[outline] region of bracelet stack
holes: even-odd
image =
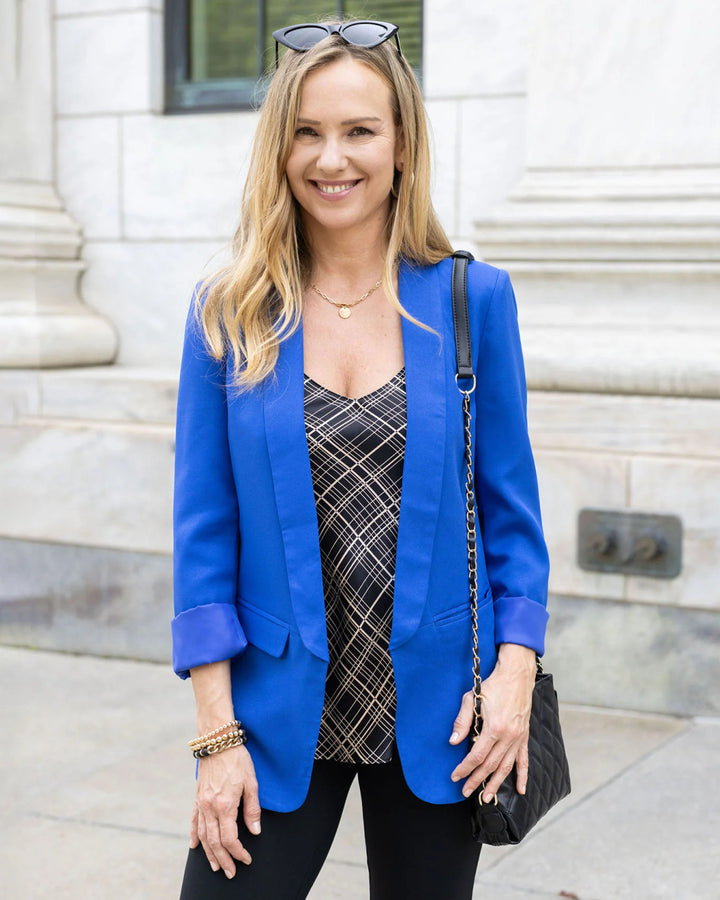
[[[245,745],[248,736],[240,721],[234,720],[202,736],[189,741],[189,746],[193,755],[197,760],[230,748]]]

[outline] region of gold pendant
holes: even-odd
[[[341,306],[338,310],[338,314],[341,318],[346,319],[350,317],[351,313],[351,309],[346,306]]]

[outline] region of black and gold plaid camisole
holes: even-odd
[[[359,398],[349,398],[329,390],[305,375],[305,423],[317,513],[330,660],[316,758],[359,763],[381,763],[392,757],[396,703],[395,685],[388,647],[392,623],[395,564],[406,431],[405,373],[403,369],[383,386]]]

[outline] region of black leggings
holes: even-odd
[[[213,873],[201,845],[189,851],[180,900],[300,900],[306,898],[328,854],[339,823],[349,788],[357,772],[361,792],[371,900],[470,900],[481,846],[472,840],[467,802],[437,805],[419,800],[406,785],[395,749],[393,761],[384,764],[360,765],[316,760],[308,795],[300,809],[287,813],[263,810],[261,836],[251,835],[238,817],[239,838],[252,856],[250,867],[238,862],[235,878],[228,880],[222,870]]]

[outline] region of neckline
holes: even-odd
[[[351,402],[356,402],[363,401],[387,389],[390,385],[404,374],[405,370],[405,365],[400,370],[391,377],[387,382],[375,389],[365,394],[358,397],[349,397],[346,395],[340,394],[330,389],[311,378],[307,373],[304,373],[304,378],[306,382],[310,382],[325,393],[344,401]]]

